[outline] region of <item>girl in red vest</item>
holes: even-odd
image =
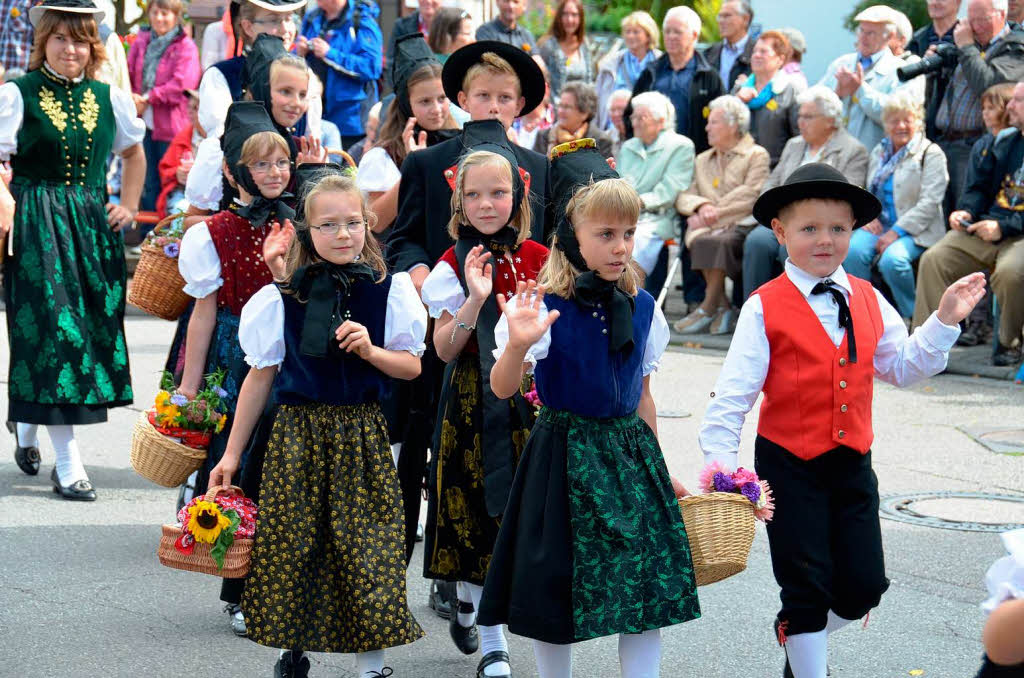
[[[223,384],[228,419],[224,430],[212,439],[205,464],[199,471],[194,487],[196,495],[206,493],[210,471],[223,455],[230,432],[239,389],[249,369],[238,341],[239,318],[242,308],[252,295],[272,280],[271,272],[262,259],[263,240],[273,221],[291,218],[295,213],[284,201],[291,174],[289,146],[276,129],[261,102],[238,102],[229,109],[222,142],[226,177],[240,195],[228,208],[189,228],[182,240],[179,258],[179,270],[186,283],[184,291],[196,300],[188,323],[184,367],[177,395],[192,399],[201,388],[204,375],[223,369],[227,371]],[[224,579],[221,593],[235,633],[244,637],[246,630],[240,606],[243,579]],[[243,490],[255,499],[255,486],[246,487],[243,479]]]
[[[878,510],[877,478],[871,468],[873,378],[901,387],[941,372],[959,333],[958,324],[984,295],[984,275],[969,275],[947,288],[937,311],[910,338],[899,314],[870,283],[847,275],[842,267],[853,230],[873,220],[882,208],[869,192],[848,183],[840,172],[819,162],[798,168],[783,185],[763,193],[753,209],[759,223],[769,225],[790,255],[782,275],[758,289],[743,307],[732,343],[700,429],[700,444],[707,461],[736,469],[742,420],[763,391],[755,451],[755,471],[774,488],[776,511],[767,527],[774,573],[781,588],[782,607],[774,626],[787,655],[784,677],[826,678],[827,634],[866,614],[879,602],[889,583],[885,575]]]

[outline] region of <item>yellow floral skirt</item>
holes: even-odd
[[[481,441],[483,425],[482,390],[478,355],[463,352],[449,373],[441,397],[442,408],[436,452],[428,472],[430,485],[424,555],[424,577],[449,581],[462,581],[483,585],[500,525],[500,517],[490,516],[486,505],[483,456]],[[508,402],[514,459],[517,463],[528,438],[532,421],[523,421],[511,398]]]
[[[403,512],[399,483],[389,447],[385,421],[377,403],[349,406],[313,405],[283,405],[279,407],[266,453],[252,561],[243,601],[249,638],[262,645],[315,652],[358,653],[411,643],[424,635],[407,605]]]

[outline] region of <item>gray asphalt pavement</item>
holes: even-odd
[[[38,477],[25,477],[12,462],[13,437],[0,432],[0,677],[109,676],[197,676],[253,678],[271,675],[276,652],[232,635],[218,599],[218,579],[163,568],[154,556],[162,522],[171,521],[176,491],[158,487],[135,475],[128,462],[132,423],[155,394],[160,368],[173,331],[172,323],[132,316],[127,322],[137,406],[113,411],[109,424],[79,428],[79,445],[101,499],[89,505],[64,502],[51,492],[48,480],[54,454],[43,434],[43,469]],[[829,659],[835,678],[972,677],[979,666],[984,571],[1002,553],[996,534],[943,530],[882,520],[891,589],[866,626],[854,625],[834,635]],[[920,491],[969,490],[1021,494],[1024,490],[1024,457],[995,454],[968,437],[957,426],[1024,426],[1024,389],[1011,383],[942,375],[907,391],[876,385],[874,461],[883,495]],[[759,527],[746,572],[701,590],[702,619],[663,630],[662,676],[720,678],[781,676],[782,653],[773,641],[771,626],[778,600],[763,529]],[[706,351],[668,353],[652,387],[660,410],[693,413],[689,418],[662,418],[658,424],[668,466],[685,484],[693,485],[701,463],[695,439],[701,413],[721,365],[722,353]],[[428,634],[422,641],[390,652],[388,662],[397,677],[464,678],[474,677],[477,658],[460,655],[448,639],[446,624],[426,608],[428,584],[422,577],[419,552],[408,575],[411,607]],[[615,637],[580,644],[574,653],[576,677],[619,676]],[[963,519],[1024,521],[1024,512],[1006,504],[937,502],[934,511]],[[347,655],[314,655],[312,676],[353,676],[355,660]],[[530,640],[510,637],[515,676],[535,676]],[[741,462],[751,466],[756,410],[745,428]],[[6,387],[0,390],[0,408],[6,411]]]

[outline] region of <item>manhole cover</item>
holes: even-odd
[[[977,442],[991,451],[1003,454],[1018,455],[1024,455],[1024,428],[990,427],[971,427],[963,426],[958,428]]]
[[[934,528],[978,532],[1002,532],[1024,527],[1024,496],[976,492],[927,492],[881,497],[880,516],[891,520]]]
[[[680,410],[659,410],[657,414],[658,418],[687,418],[693,415],[689,412]]]

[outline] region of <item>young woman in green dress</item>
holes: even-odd
[[[16,433],[15,461],[26,474],[37,475],[39,468],[38,425],[46,425],[57,455],[51,478],[54,490],[66,499],[91,501],[97,498],[80,458],[73,426],[107,421],[107,409],[130,404],[133,398],[123,326],[126,278],[121,230],[133,224],[146,167],[141,145],[145,130],[129,94],[93,78],[106,56],[97,25],[104,15],[90,0],[46,0],[29,11],[35,34],[29,73],[0,87],[0,160],[10,160],[14,174],[9,187],[0,183],[0,234],[7,233],[10,254],[4,262],[4,285],[10,356],[8,379],[8,428]],[[124,167],[120,205],[109,204],[104,174],[111,151],[122,156]]]

